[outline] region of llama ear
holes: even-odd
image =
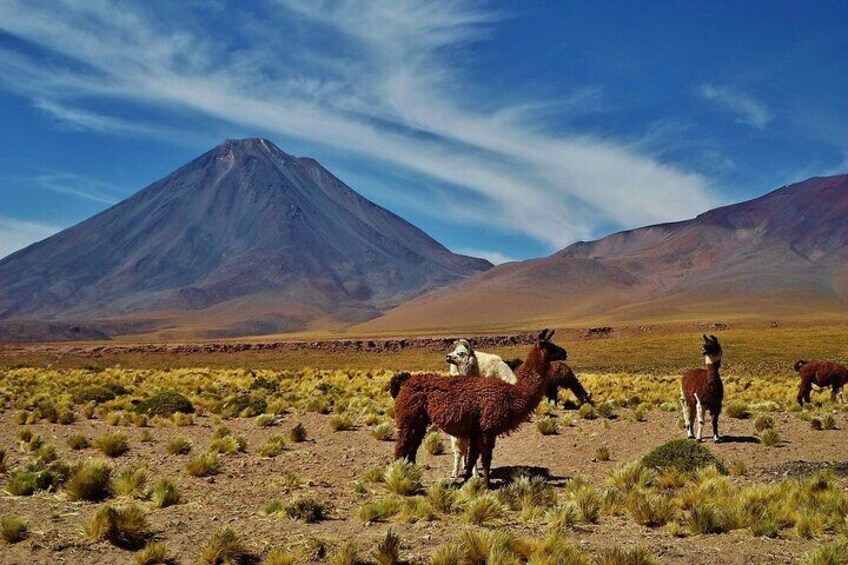
[[[462,345],[468,350],[469,354],[473,354],[474,351],[472,346],[469,340],[465,339],[460,339],[459,342]]]
[[[549,330],[547,329],[543,329],[539,335],[537,339],[541,342],[544,342],[548,340],[548,334]]]
[[[710,340],[709,339],[706,335],[707,334],[702,334],[703,336],[704,341],[707,343],[709,343]]]
[[[712,335],[709,336],[711,337],[713,342],[718,343],[718,340],[716,336]]]

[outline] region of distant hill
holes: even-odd
[[[412,224],[357,194],[313,159],[292,157],[264,139],[229,140],[100,214],[0,260],[0,320],[89,323],[98,328],[113,328],[115,333],[158,332],[175,336],[220,337],[342,327],[379,316],[383,311],[423,292],[492,268],[488,261],[454,254]]]
[[[504,264],[468,280],[414,299],[380,317],[351,329],[359,333],[443,329],[496,329],[534,327],[541,324],[624,323],[799,317],[826,320],[848,315],[848,174],[809,180],[783,187],[760,198],[708,211],[690,220],[623,231],[593,242],[578,242],[546,258]]]

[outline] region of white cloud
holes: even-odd
[[[545,126],[555,102],[527,100],[497,107],[468,81],[466,44],[484,40],[500,16],[470,0],[378,0],[373,2],[284,0],[266,5],[261,17],[228,12],[228,33],[210,33],[194,13],[176,14],[178,3],[164,8],[124,6],[119,10],[104,0],[75,3],[68,0],[47,5],[11,0],[0,3],[0,30],[60,56],[51,61],[0,48],[0,73],[10,78],[5,85],[29,95],[53,115],[96,130],[157,135],[156,128],[93,110],[90,102],[117,101],[170,112],[193,112],[250,130],[296,139],[358,156],[370,164],[382,163],[440,185],[442,194],[456,186],[474,196],[456,208],[455,222],[485,224],[503,232],[526,234],[555,248],[597,235],[601,225],[629,227],[691,216],[716,204],[703,176],[662,162],[624,142],[571,133],[550,133]],[[596,91],[581,89],[564,99],[563,106],[598,98]],[[325,38],[319,45],[308,39],[319,36]]]
[[[40,241],[58,232],[61,228],[55,226],[34,222],[23,221],[1,216],[0,217],[0,259],[35,242]]]
[[[762,129],[771,121],[773,117],[768,107],[763,103],[756,100],[748,95],[728,86],[718,86],[710,84],[704,84],[699,91],[701,96],[728,111],[737,114],[737,121],[757,128]]]
[[[115,189],[110,185],[106,183],[78,175],[66,173],[52,173],[35,176],[30,180],[37,186],[48,191],[75,196],[87,200],[99,203],[111,205],[117,203],[118,199],[115,195]]]
[[[517,259],[506,255],[497,251],[484,250],[471,248],[456,249],[455,252],[464,255],[486,259],[496,266],[504,263],[516,261]]]

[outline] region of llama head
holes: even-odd
[[[794,369],[796,372],[800,372],[801,368],[808,362],[805,360],[799,360],[794,364]]]
[[[704,344],[702,350],[702,354],[705,355],[705,362],[708,364],[713,364],[722,359],[722,349],[716,336],[712,335],[708,337],[703,334]]]
[[[459,374],[466,375],[470,373],[470,369],[476,364],[476,357],[472,346],[468,340],[461,339],[454,342],[452,351],[446,355],[446,362],[457,367]]]
[[[550,341],[555,332],[555,330],[544,329],[537,338],[536,346],[543,354],[547,361],[551,362],[556,361],[565,361],[567,358],[567,354],[566,350]]]

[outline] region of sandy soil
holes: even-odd
[[[164,475],[177,482],[185,503],[164,509],[150,508],[150,520],[158,539],[166,541],[179,563],[196,562],[200,546],[218,526],[231,525],[258,556],[273,546],[301,544],[312,535],[334,540],[356,539],[369,550],[389,527],[401,535],[404,559],[423,558],[431,549],[467,527],[454,516],[428,523],[363,525],[353,514],[358,506],[385,494],[381,485],[368,485],[371,494],[355,494],[355,482],[370,466],[390,463],[393,443],[375,440],[366,428],[334,433],[328,425],[329,415],[285,415],[278,426],[257,429],[253,419],[229,420],[223,423],[248,439],[248,453],[222,457],[223,473],[211,479],[189,477],[183,469],[187,461],[207,449],[214,428],[222,423],[217,418],[197,417],[192,427],[153,428],[153,442],[140,442],[141,428],[120,428],[130,439],[131,451],[113,461],[115,466],[146,465],[150,470],[149,485]],[[580,420],[575,427],[562,427],[558,435],[543,436],[530,424],[498,442],[494,464],[496,477],[508,475],[510,465],[529,465],[547,468],[555,485],[562,485],[566,479],[581,473],[600,480],[616,463],[641,456],[660,443],[682,436],[676,425],[677,414],[652,411],[647,422],[637,423],[622,417],[610,422]],[[793,563],[822,540],[798,540],[787,534],[778,539],[756,539],[746,530],[725,534],[672,538],[663,527],[652,531],[627,519],[602,517],[600,525],[579,528],[570,537],[578,547],[587,550],[614,543],[646,545],[666,563]],[[14,545],[0,545],[0,563],[129,563],[133,554],[103,542],[89,543],[81,532],[82,525],[100,505],[67,501],[62,494],[43,493],[32,497],[16,497],[0,494],[0,515],[17,514],[28,519],[32,531],[27,540]],[[773,414],[785,443],[771,448],[753,442],[753,420],[723,420],[723,430],[729,441],[708,448],[725,461],[743,460],[750,469],[743,481],[778,480],[777,466],[794,461],[826,462],[846,459],[848,417],[839,414],[837,430],[813,432],[805,422],[790,414]],[[308,493],[332,505],[331,519],[310,526],[278,515],[267,517],[260,512],[267,502]],[[37,424],[30,427],[59,449],[61,459],[70,462],[100,455],[91,448],[74,453],[66,445],[66,438],[75,433],[85,433],[90,439],[114,428],[94,419],[68,425]],[[286,433],[297,422],[303,422],[311,438],[305,443],[288,445],[290,449],[274,459],[261,458],[254,452],[270,435]],[[0,415],[0,448],[5,448],[10,469],[26,461],[16,444],[17,425],[9,411]],[[425,485],[449,475],[451,455],[431,456],[421,449],[418,462],[425,466]],[[165,449],[168,441],[179,434],[191,437],[195,447],[190,455],[168,455]],[[521,533],[543,535],[542,527],[530,528],[512,514],[502,526]],[[291,470],[309,481],[305,487],[285,487],[283,474]],[[610,462],[593,461],[595,450],[603,444],[610,448]],[[6,477],[0,477],[0,490],[5,489]]]

